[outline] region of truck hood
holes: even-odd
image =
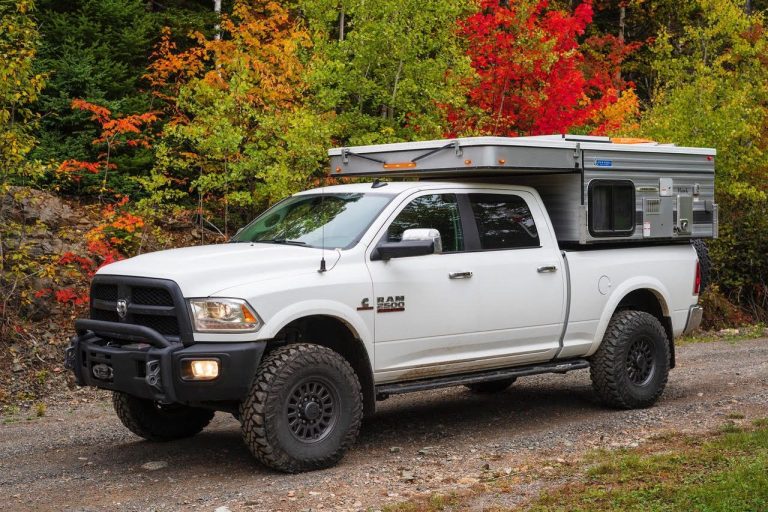
[[[202,297],[214,295],[219,291],[233,286],[286,276],[318,271],[323,251],[330,267],[340,256],[339,252],[305,247],[260,243],[226,243],[228,244],[198,246],[154,252],[141,255],[104,266],[98,271],[99,275],[116,275],[157,278],[173,280],[179,285],[185,297]]]

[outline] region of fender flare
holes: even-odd
[[[264,338],[273,338],[288,324],[301,318],[313,316],[325,316],[332,317],[341,321],[348,326],[354,337],[362,342],[367,347],[372,346],[373,336],[369,328],[354,309],[343,303],[331,300],[308,300],[295,303],[282,309],[270,317],[269,321],[264,326],[263,331],[259,334]]]
[[[631,293],[638,290],[647,290],[653,293],[659,301],[663,316],[669,316],[670,293],[660,280],[649,276],[639,276],[625,281],[613,291],[608,300],[604,309],[596,330],[595,337],[586,357],[593,355],[597,350],[601,344],[609,323],[618,306],[625,297]]]

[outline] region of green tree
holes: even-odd
[[[298,5],[312,34],[313,49],[309,64],[308,78],[314,107],[323,112],[336,112],[332,133],[337,144],[367,144],[440,137],[447,129],[444,105],[459,108],[464,104],[464,82],[472,73],[469,61],[455,33],[457,19],[471,11],[474,4],[471,0],[382,0],[375,2],[360,0],[299,0]]]
[[[44,161],[60,162],[68,159],[94,160],[99,156],[92,142],[99,135],[87,114],[71,108],[72,100],[81,99],[107,106],[111,111],[122,114],[145,112],[150,109],[150,96],[141,91],[141,80],[153,42],[159,28],[154,17],[142,0],[76,0],[65,2],[53,0],[40,0],[39,13],[42,41],[35,67],[40,72],[46,72],[50,75],[37,107],[42,117],[37,135],[40,142],[33,156]],[[150,151],[138,151],[115,161],[124,172],[112,176],[111,188],[128,192],[137,188],[127,176],[148,172],[153,157]],[[100,184],[95,176],[85,178],[74,191],[98,191]]]
[[[652,64],[658,80],[651,107],[645,115],[641,127],[643,134],[664,141],[687,145],[717,147],[717,192],[736,196],[764,197],[768,184],[768,134],[764,129],[768,116],[768,40],[762,14],[745,15],[740,3],[733,0],[697,0],[697,9],[687,24],[676,33],[662,31],[653,47],[654,59]]]

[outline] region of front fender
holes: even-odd
[[[602,313],[593,341],[589,351],[585,356],[590,356],[596,352],[600,345],[607,329],[609,323],[620,302],[630,293],[637,290],[645,289],[651,291],[659,300],[664,316],[669,316],[669,311],[670,295],[668,289],[660,280],[649,276],[642,276],[631,278],[621,283],[611,294]]]

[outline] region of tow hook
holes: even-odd
[[[160,375],[160,360],[151,360],[146,363],[146,374],[145,381],[149,386],[154,388],[159,391],[162,391],[162,385]]]

